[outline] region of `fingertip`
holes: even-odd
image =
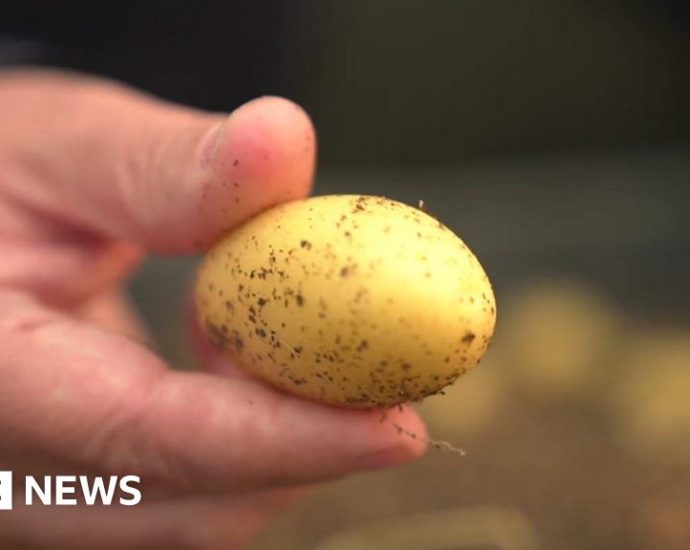
[[[372,412],[372,419],[373,425],[371,434],[376,443],[373,447],[378,449],[365,458],[371,459],[370,468],[380,468],[401,465],[416,460],[425,454],[428,446],[428,436],[425,424],[416,412],[410,406],[402,406],[397,408]]]
[[[198,187],[200,193],[191,225],[196,229],[191,247],[196,250],[206,249],[219,235],[272,206],[306,197],[310,191],[314,175],[316,154],[316,140],[314,128],[310,119],[303,109],[293,102],[279,97],[268,96],[251,100],[235,110],[223,121],[215,123],[203,137],[197,153],[204,175]]]
[[[213,168],[219,175],[229,177],[237,184],[238,193],[246,199],[260,194],[265,201],[270,197],[276,202],[301,198],[307,195],[311,186],[315,159],[315,140],[314,129],[310,119],[303,109],[293,102],[279,97],[267,96],[252,100],[244,104],[230,114],[222,129],[222,136],[211,161]]]

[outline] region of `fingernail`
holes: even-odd
[[[212,165],[216,159],[224,136],[227,119],[227,118],[214,126],[207,132],[202,141],[201,154],[201,163],[202,167],[208,167]]]

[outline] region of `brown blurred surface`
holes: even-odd
[[[690,533],[687,524],[690,513],[690,418],[687,395],[690,384],[690,326],[657,328],[650,332],[629,318],[627,326],[603,346],[595,329],[587,342],[580,334],[591,321],[604,328],[593,303],[596,295],[579,285],[574,299],[572,282],[542,282],[540,294],[532,289],[515,302],[516,311],[506,305],[503,334],[530,326],[531,351],[519,350],[523,344],[501,339],[484,362],[443,396],[433,397],[419,407],[434,437],[449,439],[466,450],[466,457],[431,450],[419,463],[393,471],[355,478],[334,484],[289,514],[258,541],[254,549],[274,548],[278,540],[292,548],[332,548],[323,541],[340,532],[338,549],[403,548],[394,542],[396,533],[423,512],[427,518],[417,526],[419,548],[562,548],[690,548]],[[591,361],[576,375],[545,383],[542,368],[533,366],[562,347],[577,354],[574,344],[580,344],[581,357],[569,357],[566,362]],[[455,523],[441,522],[438,527],[449,532],[442,544],[423,528],[449,512],[455,512]],[[556,302],[590,310],[593,318],[568,319],[565,325]],[[384,519],[389,521],[376,531],[376,544],[365,545],[355,536]],[[632,371],[628,346],[657,350],[660,354],[640,354]],[[501,538],[501,532],[511,529],[518,514],[520,533],[527,529],[529,536]],[[533,317],[547,295],[551,305],[537,324]],[[660,421],[650,417],[658,406],[664,407]],[[555,326],[571,334],[553,339]],[[479,535],[466,529],[486,522]],[[556,354],[553,369],[560,366]],[[610,305],[612,316],[619,313]]]
[[[621,152],[610,156],[514,160],[462,167],[444,172],[331,174],[322,178],[316,191],[381,193],[412,203],[421,198],[476,251],[496,285],[499,318],[495,342],[484,362],[441,396],[433,397],[419,406],[434,438],[449,440],[466,451],[466,457],[431,450],[420,462],[392,471],[363,475],[329,484],[285,515],[254,542],[253,549],[484,549],[690,549],[690,304],[687,283],[690,278],[690,223],[686,214],[690,168],[689,151]],[[193,269],[193,263],[159,259],[145,267],[133,290],[154,326],[164,354],[178,367],[194,365],[181,333],[182,290]]]

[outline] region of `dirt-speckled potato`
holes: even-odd
[[[380,197],[334,195],[293,202],[268,210],[222,239],[209,251],[201,267],[196,288],[196,301],[201,323],[214,347],[237,365],[273,385],[300,396],[351,407],[383,407],[424,398],[456,380],[479,361],[491,341],[495,320],[495,301],[490,282],[475,256],[456,235],[434,218],[413,207]]]

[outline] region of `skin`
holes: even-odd
[[[398,436],[393,423],[424,437],[424,425],[410,409],[389,411],[391,422],[380,423],[380,412],[335,409],[280,393],[241,373],[205,346],[193,325],[190,331],[199,351],[201,372],[174,372],[146,346],[146,330],[123,291],[128,275],[146,253],[195,254],[207,248],[220,234],[271,206],[306,196],[311,186],[315,159],[315,137],[309,118],[298,106],[281,98],[261,98],[243,105],[228,116],[194,111],[144,96],[115,83],[71,74],[18,70],[0,75],[0,341],[0,470],[14,470],[15,476],[55,474],[140,474],[145,498],[138,508],[25,507],[17,503],[14,511],[0,513],[0,546],[38,548],[227,548],[242,545],[279,510],[302,494],[306,486],[356,472],[397,465],[418,457],[425,450],[422,441]]]
[[[497,312],[490,282],[475,256],[455,234],[433,217],[413,207],[386,198],[356,195],[331,195],[296,201],[270,209],[222,239],[206,256],[197,279],[196,299],[200,322],[217,350],[239,365],[277,387],[303,397],[346,407],[385,407],[422,399],[441,390],[477,364],[491,341]]]

